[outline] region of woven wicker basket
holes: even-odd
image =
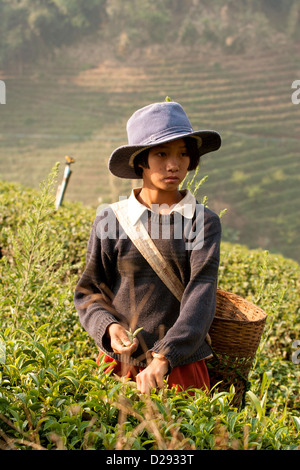
[[[229,391],[230,386],[233,384],[235,388],[235,396],[233,401],[233,405],[240,406],[247,388],[247,380],[261,337],[265,324],[267,316],[263,310],[245,299],[235,294],[218,289],[217,294],[217,300],[215,316],[209,332],[214,353],[214,357],[207,362],[212,387],[221,381],[221,382],[216,388],[220,391]]]

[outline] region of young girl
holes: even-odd
[[[206,337],[214,316],[216,303],[217,276],[219,263],[221,230],[219,217],[215,213],[199,204],[188,190],[180,190],[179,186],[188,172],[196,168],[202,155],[217,150],[222,143],[218,132],[204,130],[194,131],[186,114],[180,104],[173,102],[162,102],[149,105],[135,112],[127,123],[128,144],[118,148],[112,153],[109,162],[109,169],[116,177],[132,179],[142,178],[142,187],[133,190],[127,202],[128,218],[133,227],[141,220],[157,248],[184,286],[183,294],[180,302],[151,267],[124,231],[111,206],[102,210],[95,219],[88,244],[86,268],[75,290],[75,304],[82,325],[95,341],[104,360],[115,373],[135,379],[139,390],[143,393],[149,394],[152,388],[162,388],[166,379],[169,386],[209,389],[209,378],[205,360],[212,353]],[[128,337],[129,328],[141,330],[134,339]]]

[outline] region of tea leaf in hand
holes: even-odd
[[[131,342],[133,342],[133,341],[136,336],[143,328],[144,327],[142,327],[137,329],[133,332],[132,332],[131,328],[128,330],[126,330],[127,335]]]

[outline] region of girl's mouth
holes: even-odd
[[[167,182],[177,182],[181,180],[177,177],[173,176],[168,176],[164,178],[164,181]]]

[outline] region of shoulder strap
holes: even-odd
[[[125,232],[129,237],[147,261],[152,268],[178,300],[181,301],[184,289],[183,285],[177,277],[170,266],[163,257],[157,248],[140,219],[138,221],[134,226],[130,223],[128,215],[128,199],[111,204],[111,207]]]

